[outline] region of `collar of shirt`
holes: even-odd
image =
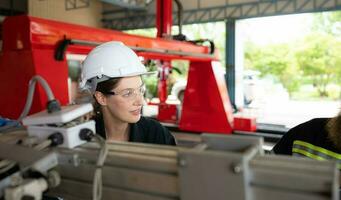
[[[143,132],[139,131],[138,121],[137,123],[129,124],[130,128],[129,135],[129,141],[132,142],[143,142],[144,140],[144,138],[142,133]],[[104,117],[100,116],[94,119],[96,123],[96,130],[97,134],[101,135],[104,139],[106,139],[106,135],[105,130],[103,118]]]
[[[143,139],[143,135],[141,131],[140,132],[138,126],[135,122],[134,124],[130,124],[129,140],[129,141],[134,142],[141,142],[145,141]]]

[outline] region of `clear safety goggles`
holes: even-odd
[[[112,95],[119,95],[123,98],[128,100],[132,100],[136,98],[138,96],[136,95],[142,96],[144,95],[146,91],[146,87],[145,84],[142,84],[140,87],[136,88],[129,88],[121,90],[122,91],[114,92],[115,91],[106,92],[103,94]]]

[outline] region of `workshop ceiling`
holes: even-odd
[[[232,18],[237,19],[257,17],[290,14],[339,10],[341,9],[341,0],[180,0],[183,7],[183,24],[202,23],[208,22],[221,21]],[[105,27],[120,30],[155,27],[156,0],[100,0],[104,2],[103,11],[103,22]],[[176,13],[177,9],[176,4],[173,4],[173,24],[177,24],[177,17]],[[125,2],[125,6],[120,5],[118,2]]]

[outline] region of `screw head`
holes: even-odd
[[[181,167],[185,167],[187,164],[186,160],[185,159],[181,159],[179,160],[179,164]]]
[[[233,164],[232,166],[232,170],[235,174],[239,174],[240,173],[244,170],[243,169],[241,165],[242,164]]]

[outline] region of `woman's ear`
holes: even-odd
[[[106,106],[107,104],[107,99],[105,95],[101,92],[97,91],[95,91],[94,96],[95,97],[97,102],[102,106]]]

